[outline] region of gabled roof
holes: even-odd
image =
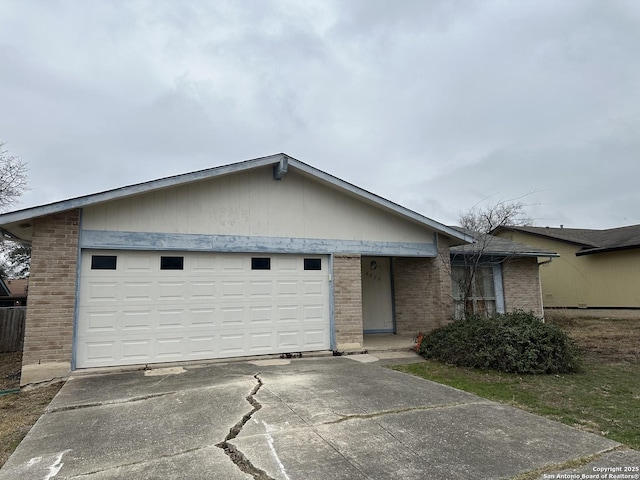
[[[573,244],[582,247],[576,254],[577,256],[601,253],[625,249],[640,248],[640,225],[628,226],[602,230],[594,229],[555,228],[545,227],[500,227],[495,231],[508,230],[525,233]]]
[[[164,178],[119,188],[7,213],[0,215],[0,230],[15,237],[24,239],[24,232],[31,228],[31,219],[69,210],[88,206],[154,191],[262,167],[272,166],[274,179],[279,180],[291,170],[337,189],[346,194],[434,230],[453,239],[459,244],[473,242],[473,238],[467,235],[354,185],[315,168],[283,153],[273,155]]]
[[[477,232],[457,226],[453,226],[453,228],[477,239],[476,243],[451,247],[450,251],[451,255],[479,255],[497,257],[559,257],[557,253],[551,251],[512,241],[505,238]]]

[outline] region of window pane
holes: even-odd
[[[183,270],[184,266],[184,257],[180,256],[161,256],[161,270]]]
[[[464,318],[465,311],[463,302],[459,300],[454,300],[454,318],[458,320]]]
[[[495,298],[493,276],[493,267],[480,267],[476,270],[475,280],[475,284],[476,292],[473,294],[477,297],[482,298]]]
[[[464,296],[464,290],[468,287],[469,272],[469,268],[462,266],[453,266],[452,269],[452,295],[454,299],[462,299]]]
[[[270,258],[266,257],[252,257],[251,262],[251,266],[252,270],[270,270]]]
[[[304,261],[304,270],[321,270],[321,259],[317,258],[305,258]]]
[[[114,255],[92,255],[91,260],[91,270],[116,270],[117,262],[117,257]]]

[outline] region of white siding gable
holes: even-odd
[[[291,170],[280,180],[273,180],[272,167],[263,167],[103,203],[84,207],[82,219],[82,229],[95,231],[216,235],[262,237],[304,238],[433,244],[433,230],[350,195]]]

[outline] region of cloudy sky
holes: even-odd
[[[537,225],[602,228],[640,223],[640,3],[636,0],[534,0],[484,1],[390,0],[280,1],[256,0],[214,1],[134,0],[125,2],[72,0],[3,0],[0,6],[0,137],[5,149],[29,162],[30,189],[15,208],[23,208],[153,179],[282,152],[446,224],[474,205],[520,198]]]

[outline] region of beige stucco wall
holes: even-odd
[[[94,230],[256,236],[400,242],[414,242],[433,243],[433,232],[424,226],[407,220],[319,182],[291,171],[278,181],[274,180],[271,167],[264,167],[144,194],[88,207],[83,210],[83,229]]]
[[[559,254],[560,258],[554,258],[551,263],[541,265],[540,270],[544,306],[554,308],[560,307],[567,308],[640,308],[640,249],[636,249],[582,256],[575,256],[580,246],[518,232],[502,232],[498,235],[523,243],[553,251]]]

